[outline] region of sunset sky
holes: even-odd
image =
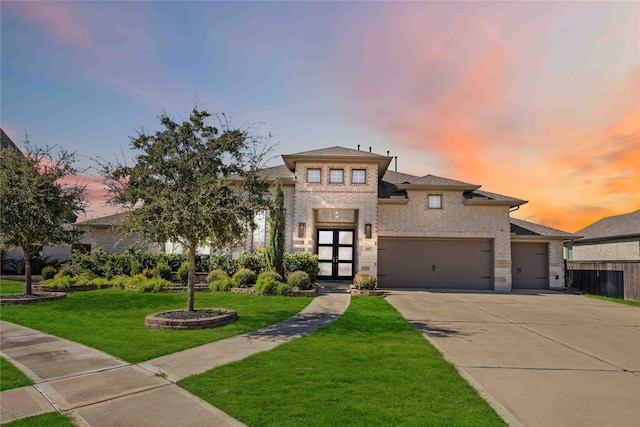
[[[279,153],[291,153],[339,145],[355,149],[358,144],[377,153],[398,156],[398,170],[417,175],[431,174],[482,185],[482,189],[530,201],[512,216],[573,232],[603,217],[640,210],[640,2],[232,2],[4,2],[0,3],[1,29],[1,126],[19,146],[26,131],[34,145],[56,144],[78,153],[87,166],[91,157],[130,158],[129,139],[138,130],[159,131],[158,115],[165,111],[179,120],[196,104],[210,111],[230,113],[236,126],[264,121],[261,131],[273,133]],[[80,181],[89,184],[91,205],[85,220],[114,212],[104,207],[100,179],[84,175]]]

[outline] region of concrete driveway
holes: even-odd
[[[491,292],[405,291],[390,291],[387,300],[436,347],[503,417],[510,425],[540,426],[640,426],[640,308],[602,301],[582,296],[564,294],[550,291],[503,294]]]

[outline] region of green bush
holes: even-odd
[[[226,271],[227,275],[232,276],[237,270],[237,265],[235,261],[228,256],[220,254],[210,255],[209,262],[209,270],[211,271],[220,269]]]
[[[49,287],[53,289],[61,289],[70,287],[74,285],[75,281],[73,277],[69,275],[65,276],[60,276],[56,275],[54,278],[42,281],[41,284],[45,286]]]
[[[210,282],[209,290],[213,291],[227,291],[233,286],[233,282],[231,278],[230,279],[226,274],[220,275],[214,280]],[[220,269],[216,271],[221,271]]]
[[[154,274],[158,277],[165,280],[170,280],[171,278],[171,273],[172,271],[170,266],[167,261],[161,261],[157,263],[155,267]]]
[[[66,265],[64,265],[55,275],[54,277],[57,278],[67,277],[71,277],[74,275],[72,270],[70,266]]]
[[[113,286],[123,289],[127,286],[127,282],[129,279],[129,277],[124,275],[119,275],[111,278],[109,281]]]
[[[307,273],[303,271],[296,271],[288,275],[287,282],[291,289],[296,290],[306,290],[311,288],[311,282],[309,277]]]
[[[377,277],[368,273],[357,273],[354,278],[353,282],[354,286],[358,289],[365,290],[373,290],[377,288]]]
[[[262,257],[260,253],[254,252],[250,253],[244,252],[239,255],[239,256],[236,262],[238,269],[248,269],[253,271],[258,272],[262,271],[263,267]]]
[[[227,277],[228,279],[228,275],[224,270],[220,269],[215,269],[208,274],[206,278],[206,282],[211,284],[212,283],[216,280],[221,279],[219,278]]]
[[[318,259],[317,255],[309,253],[288,253],[284,255],[284,264],[285,272],[289,273],[297,271],[303,271],[307,273],[312,284],[315,283],[319,270]]]
[[[172,286],[172,283],[166,280],[158,278],[148,278],[138,286],[138,290],[142,292],[162,292],[163,289],[168,286]]]
[[[88,285],[94,285],[99,287],[100,288],[104,286],[112,284],[112,281],[106,278],[102,277],[98,277],[92,279],[87,282]]]
[[[42,270],[42,276],[44,280],[48,280],[54,278],[55,274],[57,273],[57,269],[55,267],[51,266],[45,266]]]
[[[136,255],[132,255],[130,261],[130,275],[132,276],[143,273],[143,266],[141,262],[136,258],[134,256]]]
[[[260,274],[257,279],[256,284],[252,288],[258,291],[262,295],[278,293],[279,291],[284,289],[284,286],[288,286],[282,282],[282,277],[277,272],[273,271],[267,271]]]
[[[145,284],[149,279],[148,279],[140,274],[134,276],[128,277],[125,281],[125,287],[130,287],[130,286],[139,288]]]
[[[234,274],[232,279],[235,286],[245,288],[243,287],[248,287],[256,282],[256,272],[246,268],[242,268]]]
[[[282,295],[287,293],[291,291],[293,289],[292,288],[289,284],[285,283],[278,283],[276,290],[276,292],[278,295]]]
[[[148,278],[153,278],[154,276],[154,270],[149,268],[144,268],[141,273],[144,276]]]
[[[189,263],[190,262],[186,261],[182,263],[178,269],[177,274],[179,279],[181,283],[186,284],[188,281]]]

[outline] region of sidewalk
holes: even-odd
[[[101,427],[130,425],[143,426],[171,425],[176,426],[239,426],[243,424],[174,384],[177,380],[274,348],[283,343],[305,335],[328,325],[341,316],[349,305],[349,294],[340,290],[327,289],[301,312],[281,323],[256,331],[162,357],[137,365],[132,365],[89,347],[7,322],[0,322],[0,353],[20,369],[35,382],[34,386],[0,392],[0,423],[57,410],[65,413],[79,426]]]

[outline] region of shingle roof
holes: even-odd
[[[294,174],[284,165],[270,167],[258,170],[257,172],[260,177],[268,181],[274,181],[278,179],[294,179]]]
[[[420,177],[408,174],[387,170],[383,177],[383,181],[393,184],[405,183],[410,183],[414,180],[419,179]]]
[[[366,151],[356,150],[338,146],[326,148],[291,154],[281,155],[285,164],[291,171],[295,171],[296,163],[300,161],[350,161],[377,162],[379,172],[382,176],[387,169],[392,158],[373,153]]]
[[[574,234],[542,225],[518,219],[514,218],[510,218],[510,223],[511,233],[515,233],[518,236],[537,236],[559,238],[570,239],[578,237]]]
[[[126,213],[120,213],[107,216],[86,221],[78,223],[76,225],[83,226],[108,227],[118,225],[122,223],[125,217]]]
[[[640,235],[640,210],[626,214],[606,217],[576,232],[575,233],[584,237],[579,242],[592,239],[601,239],[628,236]]]
[[[465,192],[464,195],[465,199],[468,200],[479,203],[484,202],[503,202],[508,203],[512,206],[516,206],[521,205],[527,203],[527,201],[520,199],[496,193],[489,192],[481,190],[473,190],[475,191]]]
[[[298,153],[290,154],[292,156],[312,156],[325,157],[323,156],[331,157],[335,156],[342,157],[367,157],[382,158],[386,158],[385,156],[369,152],[370,151],[359,150],[338,146],[314,150],[307,151]]]
[[[15,149],[18,150],[18,148],[8,135],[0,128],[0,146],[3,148],[8,148],[10,147]]]

